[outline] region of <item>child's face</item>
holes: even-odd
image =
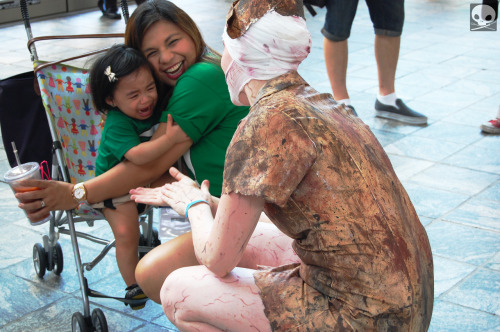
[[[153,113],[158,98],[156,86],[150,69],[144,66],[143,66],[130,74],[119,79],[112,98],[108,97],[106,101],[108,104],[119,108],[123,113],[132,118],[142,120],[149,118]]]
[[[155,23],[148,29],[144,35],[141,51],[145,56],[153,67],[158,78],[164,83],[171,86],[175,86],[177,80],[196,60],[196,48],[194,42],[191,37],[176,25],[170,22],[162,20]]]

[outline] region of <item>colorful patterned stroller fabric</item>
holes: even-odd
[[[70,66],[65,64],[51,64],[35,72],[37,77],[44,106],[61,141],[64,158],[68,171],[70,182],[74,184],[85,181],[95,176],[95,163],[102,130],[101,114],[95,109],[90,93],[89,79],[87,70]],[[102,218],[101,214],[85,205],[81,205],[76,212],[80,216],[89,215]],[[35,61],[35,66],[43,64]]]
[[[67,164],[74,173],[71,179],[72,183],[80,182],[89,178],[95,176],[95,159],[97,155],[97,148],[101,135],[100,115],[95,109],[92,101],[89,97],[90,89],[87,72],[64,64],[54,64],[37,72],[37,76],[41,85],[41,91],[44,104],[53,117],[61,137]]]

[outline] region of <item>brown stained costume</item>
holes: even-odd
[[[302,0],[271,0],[266,1],[244,0],[238,0],[234,2],[227,15],[226,20],[227,33],[232,39],[240,37],[247,31],[251,24],[257,21],[269,11],[272,9],[284,16],[289,16],[294,15],[304,17],[303,5]]]
[[[429,326],[433,304],[433,264],[429,241],[407,194],[397,177],[385,152],[368,127],[348,110],[336,104],[329,94],[320,94],[310,87],[294,70],[269,81],[261,90],[247,117],[242,120],[227,151],[224,176],[223,193],[235,192],[245,195],[254,195],[266,199],[265,212],[277,227],[294,240],[294,248],[302,263],[256,272],[254,277],[266,309],[265,313],[275,331],[299,330],[304,331],[425,331]]]

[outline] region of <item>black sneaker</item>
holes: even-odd
[[[133,284],[125,289],[127,291],[124,299],[143,300],[145,301],[142,301],[137,304],[129,304],[132,310],[139,310],[145,307],[146,302],[148,298],[147,297],[142,290],[137,284]],[[124,304],[127,305],[127,303]]]
[[[99,0],[97,5],[99,9],[100,9],[103,14],[104,14],[105,10],[104,9],[104,5],[103,0]]]
[[[356,110],[355,112],[355,108],[351,105],[345,105],[345,109],[346,108],[352,111],[355,116],[358,116]]]
[[[103,16],[109,19],[114,19],[118,20],[121,19],[121,14],[116,10],[110,9],[112,8],[108,8],[104,11],[103,12]]]
[[[427,118],[426,116],[415,111],[408,107],[402,100],[398,98],[396,102],[397,107],[392,106],[381,103],[377,98],[375,105],[376,116],[378,117],[390,119],[398,121],[405,123],[410,124],[420,125],[427,124]]]

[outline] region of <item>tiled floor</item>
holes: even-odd
[[[478,128],[481,123],[494,117],[500,104],[500,32],[470,32],[469,2],[450,0],[407,0],[405,25],[397,74],[397,91],[408,104],[429,117],[428,127],[410,126],[375,118],[373,108],[377,85],[377,76],[373,50],[373,32],[366,5],[361,1],[350,38],[348,84],[354,104],[360,116],[372,129],[388,153],[415,206],[428,233],[433,251],[435,267],[435,304],[430,331],[500,331],[500,136],[483,135]],[[45,226],[29,227],[8,187],[2,185],[0,192],[0,330],[5,331],[70,331],[70,318],[73,313],[82,309],[71,244],[67,236],[60,239],[65,257],[65,268],[60,278],[49,272],[42,281],[36,277],[32,264],[32,247],[45,233]],[[132,311],[118,301],[98,299],[91,301],[91,308],[99,307],[104,311],[111,331],[159,331],[171,328],[158,305],[149,302],[144,310]],[[124,31],[124,22],[102,19],[98,10],[32,23],[33,35]],[[220,38],[230,0],[174,0],[177,4],[188,12],[199,25],[208,43],[218,50],[222,48]],[[1,26],[0,45],[0,79],[32,69],[26,45],[26,35],[23,24]],[[313,51],[298,71],[319,91],[330,92],[323,59],[321,30],[325,10],[319,10],[316,17],[306,16],[313,36]],[[95,271],[85,273],[92,288],[120,297],[124,288],[111,253]],[[79,48],[94,47],[95,42],[79,43],[70,47],[58,46],[50,42],[38,49],[40,59],[59,58]],[[109,233],[108,225],[104,222],[86,231],[98,234]],[[95,247],[81,242],[83,259],[96,251]],[[8,168],[5,153],[0,153],[0,174]]]

